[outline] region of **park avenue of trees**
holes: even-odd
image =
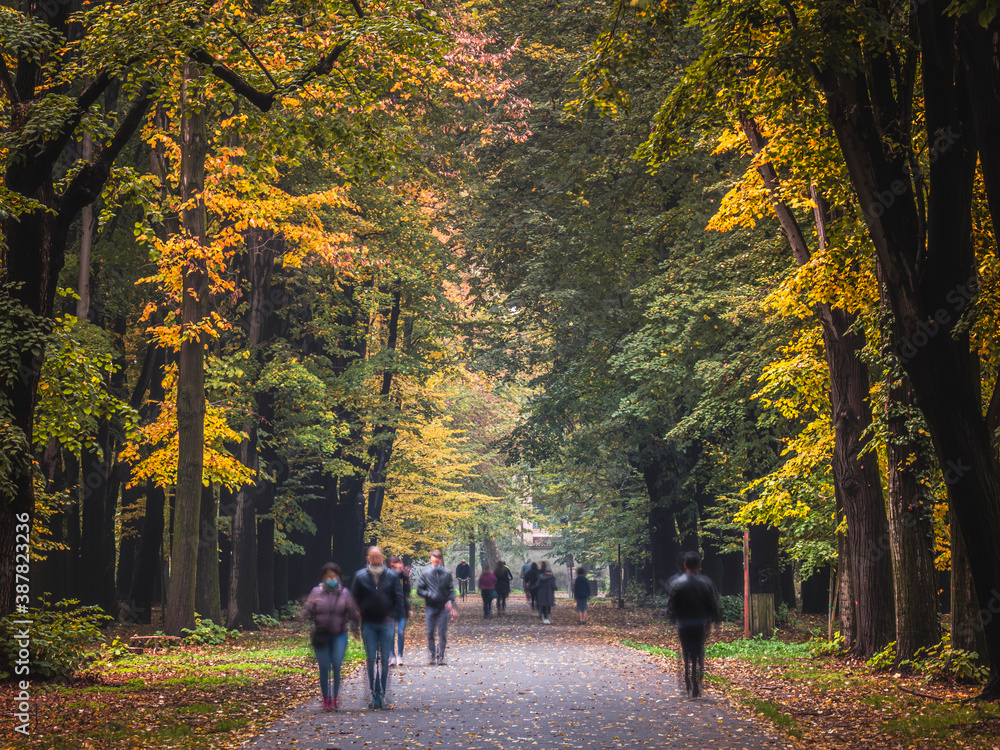
[[[566,0],[556,3],[348,0],[290,2],[25,0],[0,6],[3,181],[0,202],[0,616],[68,597],[176,635],[201,616],[241,631],[304,594],[327,559],[357,570],[370,543],[417,560],[439,545],[476,543],[490,562],[515,550],[527,515],[556,531],[557,554],[610,570],[612,584],[636,596],[658,596],[682,549],[699,549],[722,594],[743,594],[743,532],[751,544],[750,593],[774,593],[775,606],[807,606],[826,613],[831,602],[849,653],[864,659],[891,647],[896,664],[949,637],[949,648],[976,652],[991,674],[981,697],[1000,698],[1000,148],[1000,3],[878,0]],[[30,564],[17,556],[30,527]]]

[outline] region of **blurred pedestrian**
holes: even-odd
[[[459,594],[464,602],[469,589],[470,584],[473,574],[472,568],[466,560],[462,559],[458,566],[456,567],[455,576],[459,584]]]
[[[503,560],[499,560],[494,570],[494,575],[496,576],[497,614],[499,616],[505,613],[507,599],[511,591],[511,583],[513,579],[513,574]]]
[[[591,590],[590,582],[586,576],[586,569],[582,566],[576,568],[576,577],[573,587],[573,594],[576,604],[579,621],[582,625],[586,622],[586,616]]]
[[[483,618],[488,620],[492,611],[492,604],[497,595],[496,589],[497,577],[488,567],[484,567],[478,579],[478,587],[482,596],[483,608]]]
[[[443,564],[443,553],[439,550],[434,550],[430,557],[431,566],[422,572],[417,588],[417,594],[425,599],[425,613],[428,641],[429,665],[446,665],[445,652],[447,644],[447,630],[449,615],[453,619],[457,619],[457,609],[454,604],[455,600],[454,584],[451,573]]]
[[[336,563],[330,562],[322,567],[320,584],[313,588],[307,597],[303,610],[303,617],[313,622],[310,638],[319,668],[319,677],[324,710],[338,709],[339,694],[341,679],[341,669],[348,643],[348,622],[352,625],[357,638],[360,619],[359,609],[352,595],[341,582],[341,568]]]
[[[385,557],[380,547],[373,546],[368,550],[366,567],[355,574],[351,589],[361,614],[362,641],[366,652],[368,681],[372,697],[371,708],[378,709],[383,708],[388,679],[388,667],[395,631],[395,621],[405,617],[401,580],[395,571],[385,566]]]
[[[667,608],[670,621],[676,623],[683,654],[686,689],[690,697],[696,698],[700,696],[704,669],[704,651],[705,639],[709,635],[712,622],[721,623],[721,613],[717,590],[710,578],[701,574],[701,559],[697,552],[687,552],[684,558],[685,573],[675,578],[671,586]]]
[[[550,616],[552,607],[555,605],[555,598],[556,582],[554,574],[548,568],[548,562],[542,561],[539,566],[537,578],[535,582],[534,589],[536,593],[536,601],[540,614],[541,619],[544,624],[551,624]]]
[[[396,639],[393,646],[393,651],[389,661],[389,666],[402,666],[405,641],[405,630],[408,622],[411,618],[412,612],[410,567],[404,565],[401,557],[397,555],[392,555],[389,561],[390,568],[396,571],[400,578],[403,593],[404,617],[396,621],[395,626]]]
[[[525,577],[525,581],[526,589],[529,594],[529,602],[532,610],[537,609],[537,589],[536,585],[539,574],[539,568],[538,563],[532,562],[528,571]]]

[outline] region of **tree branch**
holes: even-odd
[[[60,201],[60,213],[64,216],[73,216],[80,208],[93,202],[100,193],[107,181],[115,161],[132,136],[140,127],[148,109],[152,102],[152,94],[155,90],[152,85],[148,84],[143,87],[119,125],[109,144],[104,148],[93,162],[85,165],[76,175],[67,187]]]

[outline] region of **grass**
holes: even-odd
[[[974,735],[987,733],[995,737],[1000,723],[1000,705],[993,703],[979,703],[968,705],[957,705],[953,703],[928,701],[917,710],[907,712],[904,717],[890,719],[883,723],[882,730],[907,740],[936,740],[941,747],[955,743],[956,735]]]
[[[34,684],[32,732],[19,746],[33,750],[74,750],[85,747],[119,750],[137,747],[183,747],[192,750],[220,750],[236,747],[244,740],[260,731],[268,722],[301,701],[319,693],[315,662],[306,627],[301,624],[249,634],[216,646],[183,647],[157,654],[130,655],[116,661],[99,663],[74,684]],[[347,673],[365,658],[361,644],[351,639],[343,668]],[[0,697],[7,698],[5,687],[0,687]]]
[[[802,729],[796,720],[791,716],[781,711],[779,706],[775,703],[770,701],[758,699],[748,699],[742,702],[760,715],[769,720],[795,738],[801,738],[803,734]]]
[[[767,639],[760,637],[749,639],[742,639],[729,642],[718,642],[710,644],[706,649],[706,656],[710,658],[730,658],[739,659],[754,664],[780,664],[811,657],[811,650],[809,645],[805,643],[787,643],[775,638]]]
[[[653,655],[662,656],[669,658],[679,658],[679,654],[670,649],[641,643],[637,643],[624,638],[621,642],[624,646],[645,652]]]

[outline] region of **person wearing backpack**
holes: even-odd
[[[453,619],[457,618],[457,609],[455,605],[455,594],[452,573],[443,565],[443,553],[439,550],[433,550],[430,556],[431,566],[423,571],[418,583],[417,592],[425,601],[425,613],[428,641],[429,665],[446,665],[445,652],[447,644],[447,630],[449,615]]]
[[[395,631],[395,621],[405,618],[405,609],[401,582],[398,573],[385,565],[384,555],[380,547],[374,546],[368,550],[366,567],[356,573],[350,590],[360,610],[362,639],[366,653],[368,678],[372,697],[371,708],[379,709],[383,706],[388,677],[388,667]],[[374,667],[377,659],[382,663],[377,675]]]
[[[577,576],[574,582],[573,589],[573,593],[576,603],[579,621],[581,624],[585,624],[588,604],[591,592],[590,582],[586,577],[586,570],[582,565],[576,569]]]
[[[318,663],[321,692],[324,710],[336,710],[338,706],[341,677],[341,669],[348,643],[348,621],[352,624],[356,637],[360,620],[359,609],[351,594],[341,582],[341,569],[336,563],[330,562],[323,566],[320,584],[313,588],[307,597],[303,610],[303,617],[313,622],[310,638]],[[333,682],[332,689],[330,683],[331,673]]]

